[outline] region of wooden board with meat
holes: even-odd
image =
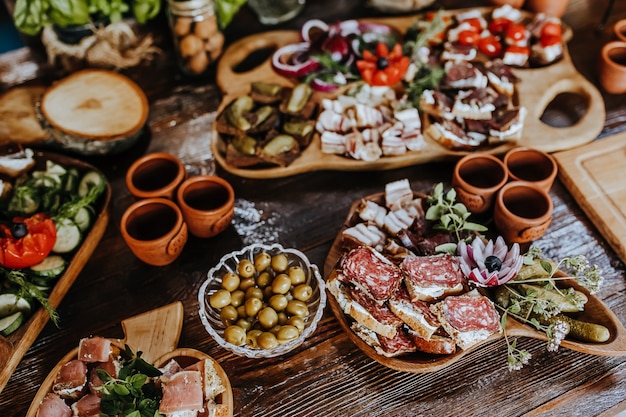
[[[487,244],[465,243],[471,232],[455,245],[452,254],[438,250],[456,241],[450,232],[438,230],[433,220],[426,219],[432,194],[413,193],[406,179],[387,184],[385,192],[365,197],[354,203],[328,254],[324,267],[329,295],[328,302],[337,320],[357,347],[377,362],[396,370],[418,373],[433,372],[448,366],[482,345],[507,337],[507,344],[517,337],[527,337],[547,341],[549,346],[553,339],[545,333],[548,323],[538,318],[546,326],[535,328],[519,319],[514,304],[524,312],[526,296],[537,297],[548,280],[554,278],[561,293],[580,299],[581,306],[559,305],[559,312],[549,313],[570,324],[556,345],[592,355],[626,356],[626,329],[616,316],[593,292],[592,286],[586,287],[563,266],[542,277],[539,284],[529,278],[539,264],[513,246],[510,250],[501,238]],[[512,363],[509,350],[509,369],[518,369],[528,358]],[[589,334],[578,333],[580,322],[589,327]],[[488,287],[483,274],[495,279]],[[507,351],[503,349],[503,367],[507,362]],[[575,321],[568,321],[570,312]],[[480,275],[476,280],[472,274]]]
[[[301,31],[273,31],[252,35],[234,43],[225,51],[218,65],[217,82],[224,95],[213,130],[212,151],[218,163],[229,172],[247,178],[276,178],[317,170],[363,171],[385,170],[458,157],[478,149],[492,153],[502,153],[513,146],[523,145],[550,152],[572,148],[591,141],[601,132],[604,115],[603,100],[598,90],[575,69],[566,46],[572,31],[566,26],[540,16],[518,11],[519,16],[510,16],[509,32],[494,24],[509,19],[493,8],[440,11],[446,24],[436,45],[430,36],[426,45],[418,36],[432,17],[427,14],[346,21],[331,25],[318,21],[307,22]],[[233,131],[222,121],[236,101],[253,94],[253,84],[273,85],[291,89],[303,83],[313,86],[309,100],[318,108],[315,113],[297,120],[315,126],[315,132],[303,142],[297,138],[285,145],[283,125],[262,136]],[[542,114],[553,100],[562,93],[572,93],[582,97],[587,107],[585,114],[571,127],[552,127],[541,121]],[[261,150],[278,134],[286,150],[280,158],[267,157]],[[256,53],[269,50],[276,51],[257,66],[243,72],[237,67]],[[333,63],[323,59],[311,60],[321,37],[327,57],[336,54],[344,57]],[[430,88],[419,80],[435,77],[434,70],[423,74],[419,68],[432,68],[433,56],[438,60],[437,88]],[[244,115],[243,119],[257,120],[261,104],[255,104]],[[471,31],[473,21],[482,21],[482,30]],[[240,153],[233,152],[232,142],[236,138]],[[355,43],[356,33],[365,43]],[[286,65],[282,56],[286,56],[293,61]],[[376,70],[381,58],[384,70]]]

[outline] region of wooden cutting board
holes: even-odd
[[[626,182],[624,182],[624,173],[626,173],[626,131],[607,138],[601,139],[581,147],[554,154],[560,167],[559,177],[584,211],[624,262],[626,262]]]

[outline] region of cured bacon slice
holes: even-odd
[[[106,338],[98,336],[94,337],[81,339],[79,343],[78,355],[78,359],[87,363],[102,362],[108,362],[111,352],[111,341]]]
[[[72,412],[70,408],[57,394],[50,393],[45,396],[40,405],[37,412],[36,417],[72,417]]]
[[[182,371],[173,375],[167,379],[163,379],[163,396],[159,408],[159,413],[166,414],[188,411],[197,411],[203,409],[203,386],[201,374],[197,371]]]
[[[81,396],[87,383],[87,366],[83,361],[77,360],[72,360],[62,366],[55,378],[53,386],[53,392],[65,399],[76,399]]]
[[[360,288],[374,299],[380,304],[389,299],[398,289],[402,280],[402,273],[395,265],[376,251],[368,247],[360,247],[352,250],[343,256],[341,262],[342,276],[348,281]]]
[[[405,273],[405,284],[412,300],[418,300],[431,301],[439,299],[447,295],[460,293],[463,289],[464,277],[457,260],[453,256],[447,255],[434,255],[432,256],[407,256],[400,265],[401,270]]]

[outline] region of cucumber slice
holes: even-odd
[[[67,171],[66,168],[61,165],[56,163],[51,160],[47,160],[46,163],[46,170],[45,172],[49,175],[56,175],[60,177],[61,176],[65,175]]]
[[[63,190],[69,194],[73,194],[77,192],[78,185],[80,177],[79,171],[75,168],[69,168],[64,178]]]
[[[83,232],[87,231],[90,227],[92,223],[95,212],[90,206],[84,206],[79,209],[77,213],[74,217],[73,220],[80,229]]]
[[[66,265],[66,261],[61,256],[57,255],[48,255],[43,261],[38,264],[34,265],[30,267],[30,272],[34,275],[47,278],[49,280],[56,277],[60,276],[65,269]]]
[[[99,195],[104,191],[106,184],[105,179],[101,173],[94,171],[88,171],[82,178],[78,186],[78,192],[79,196],[84,197],[89,193],[92,188],[96,188],[96,194]]]
[[[19,328],[23,322],[25,317],[21,311],[19,311],[1,319],[0,320],[0,334],[4,336],[8,336]]]
[[[4,293],[0,295],[0,317],[5,317],[19,311],[29,314],[32,310],[32,306],[30,302],[24,298],[12,293]]]
[[[61,218],[55,222],[57,234],[56,242],[52,250],[52,252],[59,254],[68,253],[76,249],[79,245],[82,239],[82,233],[79,227],[71,219],[65,218]]]

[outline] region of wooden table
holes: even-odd
[[[119,321],[177,300],[184,303],[185,319],[179,346],[200,349],[219,361],[229,376],[234,392],[236,416],[360,416],[552,415],[609,416],[626,409],[626,357],[598,357],[561,349],[558,353],[547,352],[544,343],[524,338],[517,343],[532,352],[533,360],[519,372],[508,372],[504,340],[481,347],[446,369],[430,374],[401,373],[381,366],[354,347],[328,308],[315,334],[298,349],[282,358],[250,359],[236,356],[221,348],[208,336],[199,319],[196,294],[207,272],[224,254],[254,242],[275,242],[304,251],[313,263],[321,267],[353,200],[382,190],[387,182],[408,177],[415,190],[428,191],[436,181],[450,182],[452,163],[429,164],[382,172],[316,172],[276,180],[247,180],[217,171],[235,186],[237,210],[233,225],[219,237],[205,240],[191,238],[179,260],[166,267],[150,267],[135,259],[121,238],[118,223],[124,209],[133,201],[122,181],[129,164],[142,153],[163,150],[182,154],[191,146],[201,147],[207,144],[211,124],[221,97],[211,74],[207,79],[191,81],[179,76],[171,58],[170,40],[161,20],[157,39],[166,51],[153,65],[128,72],[146,91],[151,102],[150,137],[126,153],[113,157],[87,159],[104,170],[113,188],[111,219],[102,241],[58,309],[62,321],[59,329],[48,323],[0,395],[0,414],[5,417],[23,416],[43,379],[64,354],[76,346],[78,339],[91,335],[123,337]],[[555,205],[553,222],[545,236],[536,242],[548,256],[555,258],[582,253],[604,270],[605,285],[598,295],[626,324],[626,286],[624,265],[589,221],[559,180],[550,192]],[[604,11],[605,2],[573,0],[564,20],[573,27],[575,35],[569,46],[577,69],[597,86],[595,62],[601,45],[610,39],[610,23],[626,16],[626,4],[618,1],[605,29],[597,35],[594,30]],[[50,82],[62,74],[45,64],[40,50],[23,49],[0,56],[0,90],[25,82]],[[317,17],[330,21],[344,17],[374,16],[374,12],[355,0],[309,0],[304,15],[280,28],[297,28],[306,18]],[[606,121],[601,137],[626,129],[626,101],[623,96],[605,95]],[[226,32],[228,42],[263,29],[246,8]],[[445,7],[468,6],[468,2],[442,1]]]

